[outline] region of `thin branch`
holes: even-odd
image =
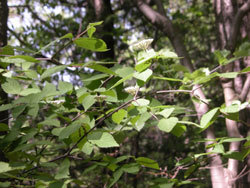
[[[158,12],[162,15],[166,15],[166,12],[163,5],[161,0],[154,0],[157,6]]]
[[[7,28],[10,33],[14,35],[14,36],[22,45],[26,46],[30,46],[26,41],[22,40],[18,34],[8,27],[9,28]]]
[[[243,103],[245,101],[249,91],[250,85],[250,74],[248,74],[242,90],[239,99],[240,97],[240,99]]]
[[[236,45],[237,39],[237,38],[239,35],[240,25],[242,21],[242,19],[245,15],[250,9],[250,0],[248,0],[247,3],[243,4],[237,12],[236,16],[234,17],[231,33],[229,45],[229,49],[232,51],[234,50]]]
[[[174,93],[181,92],[188,93],[192,93],[192,90],[163,90],[155,92],[158,93]]]
[[[30,5],[10,5],[7,7],[12,8],[26,8]]]
[[[70,45],[77,39],[81,37],[83,35],[88,31],[88,28],[83,31],[84,32],[79,32],[79,34],[73,39],[69,41],[64,45],[60,48],[59,48],[58,52],[57,50],[56,52],[52,57],[51,59],[53,60],[58,53],[59,53],[64,49]]]
[[[109,80],[110,81],[114,76],[115,75],[112,75],[110,76],[105,80],[103,82],[100,87],[100,88],[105,86]]]
[[[34,18],[38,20],[44,25],[48,28],[54,31],[55,31],[55,28],[53,27],[49,24],[47,23],[49,22],[47,22],[38,16],[39,15],[35,12],[33,10],[30,6],[27,6],[28,9],[31,13]]]
[[[10,117],[2,119],[1,118],[0,122],[3,122],[12,118],[13,117]]]

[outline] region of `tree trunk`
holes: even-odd
[[[218,48],[222,50],[225,49],[229,50],[232,55],[236,47],[237,40],[240,35],[240,27],[244,16],[250,9],[250,1],[246,2],[247,3],[242,2],[238,8],[236,3],[230,0],[214,0],[214,5],[217,25],[218,41],[219,41]],[[239,77],[235,79],[222,78],[221,82],[224,94],[225,104],[227,106],[231,105],[234,100],[238,100],[237,93],[239,93],[243,85],[242,81]],[[225,173],[227,182],[227,187],[229,188],[238,186],[236,183],[238,178],[237,179],[239,164],[239,160],[229,159],[228,162],[228,166]],[[238,126],[237,122],[226,118],[226,126],[229,137],[241,137]],[[239,68],[237,60],[235,63],[228,64],[221,69],[222,72],[231,72],[236,69],[240,69]],[[231,151],[240,151],[240,142],[231,142],[229,149]]]
[[[1,0],[0,3],[0,48],[4,46],[8,45],[7,44],[7,27],[8,13],[8,9],[7,0]],[[8,102],[8,96],[2,89],[0,85],[0,87],[0,105],[9,103]],[[4,111],[0,112],[0,123],[4,123],[8,125],[8,111]],[[0,161],[6,161],[6,159],[4,155],[0,149]],[[0,73],[0,84],[2,84],[4,80],[4,78]],[[4,135],[7,133],[5,132],[0,132],[0,135]],[[1,49],[0,49],[0,53],[1,53]],[[1,64],[0,66],[1,68]]]
[[[6,46],[7,44],[7,27],[8,13],[8,9],[7,0],[1,0],[0,3],[0,47]],[[4,92],[3,91],[1,87],[0,89],[0,105],[2,104],[6,104],[7,102],[8,97],[6,93]],[[0,119],[1,123],[9,124],[8,123],[8,112],[6,111],[2,111],[4,112],[0,112]],[[2,83],[3,79],[4,79],[1,74],[0,77],[0,83]]]

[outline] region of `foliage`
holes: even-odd
[[[10,95],[12,99],[9,104],[0,106],[0,111],[9,110],[11,115],[10,126],[2,123],[0,131],[6,131],[7,135],[1,136],[0,147],[5,157],[5,162],[0,162],[0,169],[1,187],[5,187],[21,185],[27,182],[32,182],[31,186],[39,187],[96,186],[105,185],[110,188],[123,177],[130,177],[154,175],[162,174],[168,178],[145,178],[145,184],[157,187],[173,187],[174,185],[193,184],[189,179],[201,167],[207,165],[207,155],[213,153],[219,153],[222,157],[243,160],[250,153],[249,146],[250,138],[216,138],[215,142],[205,147],[212,148],[210,153],[201,153],[196,145],[205,141],[199,134],[221,118],[227,118],[239,121],[239,112],[248,106],[249,102],[242,103],[238,101],[229,106],[216,106],[202,116],[200,124],[197,119],[189,118],[189,106],[184,104],[168,105],[153,97],[152,92],[156,93],[158,86],[152,84],[156,81],[160,84],[164,82],[174,83],[178,84],[177,95],[193,95],[195,91],[191,89],[194,84],[210,84],[212,80],[222,77],[234,77],[249,70],[227,73],[210,72],[208,68],[201,68],[192,73],[187,73],[183,68],[183,74],[178,74],[181,67],[176,54],[168,49],[157,51],[148,48],[148,43],[153,41],[146,39],[129,46],[139,51],[130,52],[136,59],[135,64],[127,65],[116,64],[110,69],[106,68],[104,62],[94,62],[83,64],[77,64],[73,63],[68,65],[58,64],[46,69],[42,65],[45,61],[35,57],[41,50],[29,55],[19,55],[14,51],[15,47],[7,46],[2,49],[0,62],[2,67],[0,70],[5,79],[2,85],[3,90]],[[129,146],[128,141],[133,139],[140,131],[146,135],[140,142],[146,139],[150,139],[146,132],[162,131],[159,135],[168,137],[173,140],[168,144],[174,144],[174,139],[178,142],[188,137],[190,141],[185,141],[191,152],[185,155],[179,153],[177,148],[170,146],[173,150],[166,162],[159,160],[161,156],[149,155],[145,152],[139,155],[128,150],[134,150],[135,146]],[[57,45],[58,40],[68,40],[69,44],[92,51],[104,51],[108,50],[104,41],[93,36],[99,23],[90,23],[84,32],[74,37],[69,33],[40,49],[48,49],[53,45]],[[69,82],[53,80],[60,72],[75,66],[82,68],[87,67],[95,71],[95,75],[81,74],[82,87],[77,87]],[[227,143],[246,140],[243,149],[238,152],[227,152]],[[224,52],[214,52],[219,59],[220,66],[230,63]],[[169,64],[171,74],[160,74],[154,70]],[[147,144],[151,144],[155,147],[162,147],[152,139],[147,140]],[[243,46],[243,51],[238,51],[236,58],[244,56],[246,50]],[[205,101],[194,95],[194,100],[203,103],[210,103],[210,101]],[[167,172],[161,167],[167,164],[171,169]],[[5,67],[9,65],[15,67],[13,72]],[[184,168],[183,173],[178,174],[179,170]],[[157,93],[170,92],[166,90]],[[81,36],[86,33],[86,37]],[[158,164],[158,160],[163,164]],[[193,134],[189,134],[190,130]]]

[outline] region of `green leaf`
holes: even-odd
[[[39,111],[39,105],[37,104],[30,104],[29,106],[29,110],[27,114],[33,117],[34,119],[36,117]]]
[[[193,122],[187,121],[178,121],[178,123],[190,125],[193,125],[200,128],[200,125],[197,124]]]
[[[75,40],[74,43],[79,47],[85,48],[85,49],[98,52],[103,52],[108,51],[107,47],[104,41],[100,39],[94,38],[79,38]]]
[[[67,33],[67,34],[61,37],[60,39],[67,39],[65,38],[69,39],[72,39],[73,38],[73,34],[71,33]]]
[[[19,82],[14,79],[8,78],[7,79],[7,83],[6,81],[3,85],[2,83],[2,88],[6,93],[11,94],[20,94],[20,93],[22,89],[22,87],[19,83]]]
[[[61,140],[67,138],[76,131],[82,126],[82,124],[81,120],[78,120],[74,122],[73,123],[66,127],[62,130],[60,131],[59,138]]]
[[[181,160],[176,163],[176,166],[180,166],[193,162],[194,159],[191,157],[187,157]]]
[[[96,131],[94,132],[93,132],[87,136],[88,141],[91,143],[96,145],[101,148],[118,147],[119,147],[118,143],[115,140],[111,134],[107,132]]]
[[[94,145],[88,142],[86,142],[83,146],[81,150],[83,152],[88,155],[90,155],[92,152],[94,148]]]
[[[89,26],[97,26],[102,24],[103,22],[104,21],[99,21],[97,22],[89,23]]]
[[[23,104],[19,105],[14,108],[13,108],[12,112],[13,118],[17,118],[25,109],[27,105],[26,104]]]
[[[117,102],[117,92],[116,94],[115,90],[108,90],[104,92],[101,92],[101,95],[105,95],[107,97],[105,101],[113,102]]]
[[[236,113],[240,111],[240,105],[236,103],[232,103],[232,104],[228,106],[224,106],[224,104],[220,109],[221,112],[227,114]]]
[[[7,172],[12,170],[12,169],[9,165],[9,163],[4,162],[0,162],[0,173],[2,173]]]
[[[14,55],[14,48],[12,46],[8,45],[5,46],[0,48],[0,54],[3,55]]]
[[[250,66],[248,67],[247,67],[240,71],[241,73],[245,73],[250,72]]]
[[[123,173],[123,170],[120,168],[114,172],[113,175],[113,179],[108,187],[109,188],[111,187],[119,180]]]
[[[197,164],[193,164],[195,165],[190,166],[186,172],[185,170],[184,177],[184,178],[188,178],[199,166]]]
[[[26,96],[32,94],[40,93],[42,91],[40,89],[34,88],[29,88],[22,90],[19,94],[22,96]]]
[[[215,144],[215,145],[212,151],[210,152],[220,153],[224,153],[225,152],[223,144]]]
[[[153,72],[151,71],[153,70],[148,69],[140,73],[136,72],[135,72],[133,76],[137,79],[141,80],[145,82],[149,81],[148,80],[151,76]]]
[[[168,133],[172,131],[172,130],[176,125],[178,121],[178,118],[174,117],[172,117],[167,119],[165,118],[161,119],[158,124],[159,125],[157,125],[159,129],[163,131]]]
[[[183,82],[183,80],[172,78],[163,77],[153,76],[153,79],[158,79],[163,80],[172,81]]]
[[[144,61],[140,63],[136,64],[135,69],[136,71],[141,72],[146,69],[151,65],[151,60],[146,60],[148,61]]]
[[[250,44],[247,40],[247,42],[245,42],[242,44],[240,46],[238,50],[234,52],[234,55],[237,57],[245,57],[243,56],[247,57],[245,56],[250,56]]]
[[[82,104],[86,112],[96,101],[95,96],[89,94],[88,96],[87,94],[86,98],[85,96],[82,102]]]
[[[39,125],[44,125],[51,126],[60,127],[60,121],[56,119],[45,119],[45,120],[39,123]]]
[[[63,94],[73,90],[73,85],[71,83],[67,82],[59,81],[59,83],[58,88],[61,94]]]
[[[203,115],[200,122],[200,128],[202,128],[201,132],[202,131],[204,131],[206,129],[215,121],[219,114],[219,108],[215,108],[211,110]]]
[[[59,127],[61,128],[56,128],[52,129],[51,133],[56,136],[59,136],[62,130],[66,128],[62,127]]]
[[[179,58],[176,53],[169,51],[169,49],[165,48],[161,50],[157,53],[157,58],[163,58],[161,59],[171,58],[175,59]]]
[[[54,84],[47,82],[46,83],[46,84],[42,91],[42,96],[45,97],[50,97],[61,94],[56,90],[56,86]]]
[[[219,143],[230,142],[239,142],[247,139],[245,138],[222,138]]]
[[[138,172],[140,170],[140,166],[136,163],[131,163],[129,164],[125,164],[121,167],[124,172],[131,173],[133,174]]]
[[[0,182],[0,187],[2,188],[6,188],[4,187],[8,188],[11,187],[11,182]]]
[[[118,68],[115,72],[116,74],[123,78],[127,76],[128,75],[130,75],[134,73],[134,69],[130,67],[121,67],[123,68]]]
[[[144,157],[139,157],[135,159],[137,163],[146,167],[147,167],[159,170],[160,169],[158,163],[155,161],[151,159]]]
[[[114,88],[122,83],[123,83],[127,80],[132,78],[133,76],[133,74],[129,74],[131,75],[127,75],[127,76],[123,78],[118,81],[110,88],[108,89],[110,90]]]
[[[96,64],[92,65],[86,66],[97,71],[105,73],[112,75],[116,75],[116,73],[112,71],[112,70],[105,67],[101,65]]]
[[[145,99],[138,99],[135,101],[131,103],[135,106],[148,106],[150,102],[149,100]]]
[[[238,72],[226,72],[228,73],[223,73],[219,74],[219,77],[228,78],[236,78],[238,74]]]
[[[37,79],[38,77],[38,75],[36,71],[32,70],[28,70],[24,72],[27,77],[31,79]]]
[[[235,159],[241,161],[243,161],[245,157],[249,155],[250,154],[250,150],[248,149],[249,150],[244,150],[240,152],[238,152],[230,151],[222,155],[225,156],[223,157]]]
[[[33,57],[25,55],[18,55],[9,57],[11,59],[22,59],[26,61],[27,62],[31,62],[36,63],[40,61],[38,60]]]
[[[98,21],[100,22],[90,23],[89,24],[87,28],[87,33],[90,39],[91,37],[92,39],[92,35],[95,33],[96,29],[95,26],[101,25],[103,22],[104,21]]]
[[[82,81],[87,82],[92,81],[99,80],[103,78],[110,76],[106,74],[98,74],[96,75],[95,75],[85,79],[82,79]]]
[[[60,167],[55,177],[55,179],[62,179],[70,177],[69,176],[69,172],[70,162],[66,157],[64,160],[59,166]]]
[[[36,52],[28,48],[24,48],[17,46],[13,46],[11,47],[17,51],[19,51],[29,53],[36,53]],[[13,53],[12,55],[14,55]]]
[[[4,131],[8,131],[9,129],[8,125],[3,123],[0,123],[0,132]]]
[[[167,108],[155,114],[160,114],[161,115],[165,118],[167,118],[172,114],[175,109],[176,108]]]
[[[88,33],[89,38],[92,38],[92,35],[95,33],[96,29],[95,27],[91,26],[92,27],[88,27],[87,33]]]
[[[144,127],[145,123],[152,115],[150,113],[146,112],[147,113],[144,113],[139,116],[138,116],[135,118],[136,122],[132,123],[135,127],[136,130],[139,131]]]
[[[171,133],[176,136],[179,137],[187,130],[186,126],[178,123],[177,124],[172,130]]]
[[[216,50],[214,53],[214,54],[218,61],[220,65],[222,65],[227,61],[227,57],[230,53],[230,51],[226,50],[220,50],[222,51]]]
[[[123,117],[127,116],[127,111],[123,109],[120,109],[120,110],[116,112],[112,115],[112,119],[115,123],[120,124],[120,122],[125,118]]]
[[[0,108],[0,112],[3,111],[5,111],[13,108],[14,107],[16,106],[12,104],[7,104],[5,105],[1,105]]]
[[[59,65],[61,66],[56,66],[45,70],[45,72],[41,75],[41,79],[44,79],[48,77],[57,72],[64,70],[67,66],[68,65]]]

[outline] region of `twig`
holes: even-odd
[[[250,74],[248,74],[245,82],[243,88],[241,92],[240,97],[239,97],[242,102],[245,101],[250,87]]]
[[[229,41],[229,46],[228,46],[231,51],[233,51],[235,48],[237,40],[237,38],[239,35],[240,25],[242,21],[242,19],[246,13],[250,10],[250,2],[249,0],[241,6],[237,12],[237,13],[234,18],[232,26],[231,33]]]
[[[158,93],[168,93],[181,92],[188,93],[192,93],[192,90],[163,90],[155,92]]]
[[[77,36],[71,40],[69,41],[64,45],[57,51],[56,52],[52,57],[51,59],[53,60],[58,53],[59,53],[64,49],[74,42],[75,40],[79,38],[88,31],[89,28],[86,29],[82,32],[80,34],[80,31],[78,35],[77,33]]]
[[[105,80],[103,82],[100,87],[100,88],[105,86],[109,80],[110,80],[115,76],[113,75],[110,76]]]
[[[250,172],[250,170],[249,170],[244,173],[244,172],[247,168],[248,167],[246,164],[245,166],[242,170],[235,178],[231,179],[231,181],[235,181],[235,180],[239,179],[244,176]]]

